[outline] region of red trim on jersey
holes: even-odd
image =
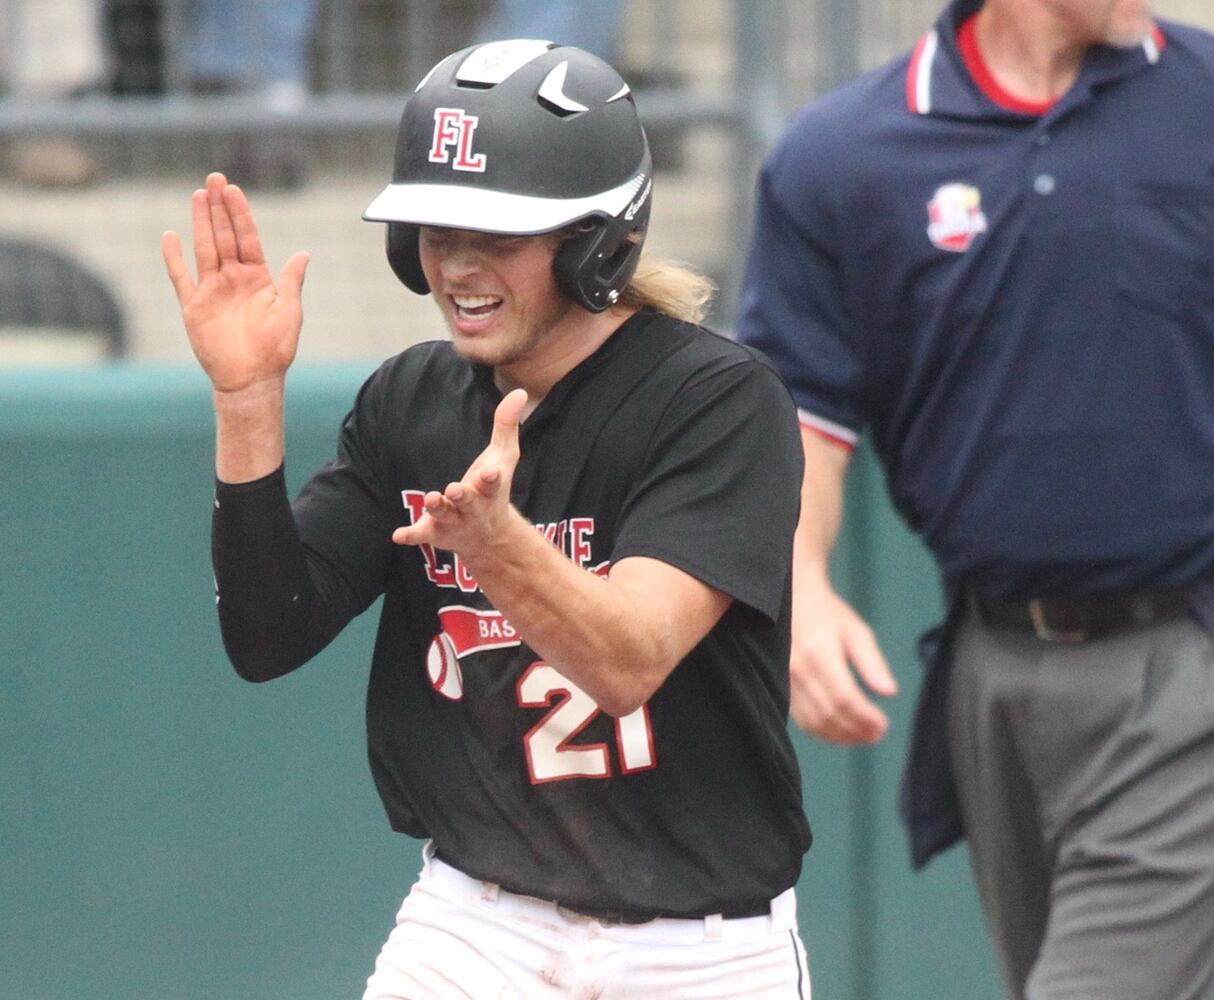
[[[931,38],[930,33],[922,36],[914,48],[906,76],[906,93],[907,107],[912,113],[919,114],[924,110],[919,107],[917,95],[917,85],[920,64],[925,50]]]
[[[830,433],[826,430],[818,426],[813,425],[802,420],[799,425],[805,430],[811,431],[820,437],[844,449],[849,452],[854,452],[856,447],[856,443],[844,439]]]
[[[521,645],[521,637],[501,613],[493,609],[482,610],[456,605],[449,605],[438,609],[438,615],[442,630],[451,641],[457,655],[461,657],[476,652],[516,647]]]
[[[1001,107],[1019,113],[1038,116],[1043,115],[1053,107],[1057,100],[1030,101],[1015,96],[1002,87],[995,78],[984,59],[979,48],[976,32],[977,15],[973,15],[960,26],[957,33],[958,45],[970,74],[986,96]]]
[[[1152,36],[1160,53],[1166,48],[1167,42],[1167,37],[1157,23],[1152,25]]]

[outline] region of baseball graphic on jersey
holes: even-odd
[[[463,696],[462,674],[454,644],[446,633],[440,631],[431,642],[427,655],[427,668],[431,684],[437,692],[452,701],[460,701]]]

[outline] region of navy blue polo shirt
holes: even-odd
[[[1073,89],[1044,113],[998,103],[967,66],[956,32],[982,4],[964,0],[950,7],[910,54],[847,85],[798,113],[765,164],[739,322],[739,338],[767,352],[789,383],[805,423],[850,446],[866,431],[884,464],[895,506],[934,552],[946,577],[1004,596],[1077,593],[1182,582],[1214,572],[1214,36],[1167,21],[1138,48],[1093,48]]]

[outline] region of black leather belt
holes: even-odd
[[[1080,597],[1065,597],[1022,600],[1005,600],[986,597],[973,590],[966,591],[969,607],[978,619],[988,626],[1017,628],[1030,631],[1042,640],[1056,642],[1081,642],[1104,637],[1117,632],[1153,625],[1182,618],[1190,614],[1190,589],[1183,587],[1129,592],[1118,592]]]
[[[668,912],[632,909],[617,909],[576,906],[569,906],[559,901],[551,901],[561,911],[567,914],[594,919],[605,924],[643,924],[661,918],[686,919],[704,919],[708,914],[692,915]],[[720,912],[723,919],[735,919],[770,915],[771,901],[743,902],[723,908]],[[430,856],[459,872],[460,870],[446,861],[438,851],[434,850]],[[530,894],[502,885],[500,888],[515,895],[526,896]]]
[[[654,911],[622,910],[601,910],[582,907],[568,907],[558,903],[558,909],[570,914],[595,919],[604,924],[639,924],[662,918],[687,919],[703,919],[705,915],[691,916]],[[721,914],[725,920],[769,915],[771,908],[770,903],[726,908]]]

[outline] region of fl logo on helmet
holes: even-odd
[[[433,163],[450,163],[453,170],[485,172],[487,159],[484,153],[474,154],[472,150],[473,139],[479,120],[478,116],[468,115],[464,109],[439,107],[434,110],[434,129],[432,143],[428,158]]]

